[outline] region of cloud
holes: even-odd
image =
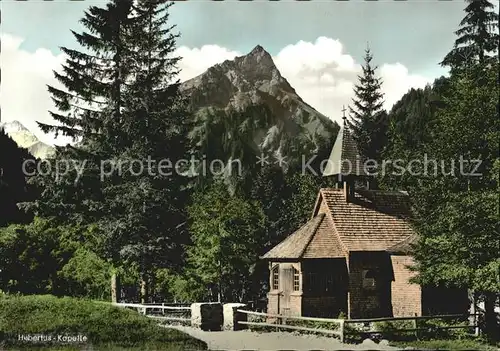
[[[353,95],[353,87],[358,81],[358,76],[361,72],[362,58],[354,58],[348,54],[340,41],[320,36],[314,43],[302,41],[286,46],[273,58],[279,70],[305,101],[322,113],[340,122],[342,105],[350,105]],[[2,34],[2,49],[1,62],[3,79],[1,87],[0,98],[2,110],[2,117],[4,121],[18,120],[35,132],[40,139],[47,142],[54,142],[53,136],[43,134],[36,126],[35,120],[47,123],[53,122],[47,111],[54,108],[45,84],[57,85],[51,70],[58,69],[64,60],[63,55],[54,55],[48,50],[41,48],[32,53],[21,49],[22,39],[8,34]],[[178,65],[181,70],[179,77],[182,81],[195,77],[214,65],[241,55],[242,53],[215,45],[207,45],[197,48],[179,47],[174,54],[182,58]],[[388,109],[405,93],[411,88],[424,87],[427,83],[432,82],[433,78],[410,73],[402,63],[379,63],[378,75],[383,79],[382,88],[385,100],[384,108]],[[68,140],[60,137],[55,143],[64,144]],[[376,52],[373,60],[376,62]]]
[[[226,60],[232,60],[237,56],[241,56],[242,54],[238,52],[229,50],[225,48],[215,45],[205,45],[200,48],[195,48],[191,49],[184,46],[177,48],[174,55],[182,58],[179,64],[181,71],[178,78],[182,81],[190,79],[202,73],[212,66],[216,64],[224,62]]]
[[[60,137],[55,141],[54,135],[46,135],[38,129],[36,122],[54,123],[48,112],[54,109],[53,104],[47,91],[46,84],[58,85],[53,75],[53,69],[59,69],[64,60],[62,55],[53,55],[51,51],[43,48],[38,49],[34,52],[28,52],[20,48],[24,39],[4,33],[1,36],[1,51],[0,62],[2,70],[2,80],[0,88],[0,102],[3,122],[17,120],[35,134],[41,141],[51,144],[66,144],[70,139]]]
[[[351,104],[354,85],[358,83],[358,76],[362,71],[361,66],[363,58],[356,60],[346,53],[341,42],[332,38],[320,37],[313,43],[301,41],[293,45],[289,45],[281,50],[274,59],[277,66],[281,73],[290,83],[301,97],[320,112],[340,122],[342,106]],[[377,73],[383,82],[382,87],[385,101],[384,108],[389,109],[411,88],[419,88],[423,87],[434,79],[409,73],[405,66],[399,63],[386,63],[381,65]],[[374,58],[372,62],[376,62],[376,53]]]

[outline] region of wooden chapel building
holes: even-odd
[[[410,316],[440,313],[462,313],[468,311],[467,291],[447,289],[424,288],[408,280],[415,274],[408,267],[414,264],[411,254],[412,245],[418,237],[410,225],[411,209],[408,194],[400,191],[388,191],[356,188],[356,184],[370,179],[364,168],[356,144],[347,127],[344,116],[344,123],[338,134],[323,176],[340,176],[341,182],[337,188],[320,189],[309,221],[261,257],[269,262],[270,273],[267,312],[273,314],[337,318],[341,312],[349,319],[391,316]]]

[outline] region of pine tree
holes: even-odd
[[[425,284],[446,284],[468,288],[485,298],[487,335],[498,336],[498,328],[493,311],[497,293],[500,289],[499,271],[500,265],[498,189],[498,154],[499,142],[498,97],[499,91],[497,82],[498,73],[493,67],[485,71],[479,64],[476,70],[483,80],[479,85],[472,75],[452,74],[449,90],[444,97],[446,107],[438,111],[434,122],[430,141],[425,145],[424,150],[430,160],[436,160],[438,164],[429,166],[429,171],[418,178],[412,193],[415,204],[416,220],[415,224],[420,236],[415,255],[418,266],[420,281]],[[460,156],[466,161],[459,164]]]
[[[194,280],[204,288],[205,294],[202,298],[214,301],[246,301],[255,293],[253,281],[255,277],[255,266],[259,261],[259,255],[264,253],[263,238],[265,216],[257,202],[246,200],[239,196],[231,196],[228,191],[226,185],[220,182],[215,182],[204,189],[199,188],[194,195],[193,205],[189,207],[190,227],[193,245],[188,248],[188,261],[187,276]]]
[[[35,195],[26,182],[27,175],[23,173],[23,165],[25,161],[34,161],[34,158],[29,154],[27,150],[18,147],[16,143],[0,128],[0,210],[0,227],[15,223],[22,223],[30,220],[30,216],[24,214],[18,209],[17,204],[21,202],[30,200]],[[26,167],[26,171],[31,172],[33,164],[30,167]],[[25,166],[30,166],[28,162]]]
[[[378,67],[372,67],[371,61],[373,57],[369,48],[366,48],[362,76],[358,76],[359,80],[359,84],[355,86],[354,90],[355,96],[353,103],[354,107],[350,107],[350,117],[347,122],[361,152],[365,158],[379,160],[381,152],[385,143],[387,124],[387,116],[385,112],[382,108],[383,104],[383,95],[381,91],[382,80],[376,77],[375,71]]]
[[[176,67],[179,58],[172,56],[178,35],[172,33],[173,27],[167,27],[169,3],[165,0],[149,1],[144,0],[135,2],[130,18],[129,35],[128,41],[132,48],[127,58],[130,75],[127,85],[122,113],[123,123],[123,132],[128,140],[128,146],[117,151],[118,157],[123,163],[140,165],[143,171],[136,175],[129,172],[114,180],[106,190],[105,227],[108,234],[110,247],[116,246],[120,248],[119,255],[122,259],[141,266],[143,298],[146,294],[145,287],[153,267],[171,268],[179,265],[182,254],[183,237],[187,238],[183,230],[185,219],[184,207],[187,200],[187,179],[182,173],[186,170],[177,168],[161,169],[160,162],[168,160],[174,165],[187,157],[187,134],[191,119],[186,111],[186,102],[179,89],[179,82],[174,80],[178,71]]]
[[[487,0],[466,0],[467,5],[465,9],[466,15],[460,23],[460,27],[455,33],[458,37],[455,42],[453,49],[447,54],[441,63],[441,65],[455,68],[477,62],[482,64],[489,59],[498,55],[499,35],[494,29],[498,29],[499,15],[493,10],[495,6]]]
[[[48,90],[58,111],[48,111],[58,124],[51,125],[38,123],[43,131],[66,135],[74,138],[75,144],[57,148],[55,157],[51,161],[52,166],[57,162],[69,161],[67,173],[59,178],[53,171],[47,176],[36,176],[32,181],[43,190],[41,198],[33,203],[26,204],[26,208],[35,210],[37,215],[44,217],[53,217],[79,223],[88,223],[96,221],[102,217],[103,187],[99,176],[101,161],[112,158],[116,154],[117,144],[128,142],[123,133],[122,122],[123,91],[126,74],[126,56],[128,50],[124,41],[132,1],[113,0],[103,8],[92,6],[87,10],[81,22],[88,31],[80,33],[72,32],[77,41],[82,47],[81,51],[64,47],[60,49],[68,56],[60,72],[54,72],[56,79],[63,85],[64,89],[48,86]],[[79,175],[75,166],[83,167],[84,172]]]
[[[56,73],[56,78],[65,86],[66,90],[48,87],[59,111],[50,113],[60,125],[41,125],[42,129],[60,132],[74,137],[77,144],[58,149],[54,160],[68,159],[85,162],[84,174],[77,179],[75,166],[63,178],[56,180],[39,176],[35,181],[43,190],[42,199],[31,205],[39,215],[55,217],[61,220],[87,224],[97,222],[103,236],[102,245],[94,249],[100,256],[109,259],[115,265],[141,265],[144,284],[152,266],[164,266],[179,263],[182,232],[185,215],[182,210],[187,197],[183,171],[170,166],[184,159],[186,134],[190,118],[185,112],[185,103],[179,91],[179,82],[174,80],[177,73],[176,64],[179,58],[171,57],[177,36],[166,25],[168,20],[167,1],[133,1],[112,0],[105,8],[91,7],[86,13],[82,22],[90,33],[74,34],[80,44],[85,48],[84,52],[63,48],[68,57],[62,74]]]

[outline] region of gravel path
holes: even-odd
[[[273,350],[398,350],[383,343],[379,344],[367,339],[363,343],[356,345],[339,343],[338,339],[311,335],[301,335],[284,332],[273,332],[259,333],[246,330],[242,331],[231,331],[209,332],[189,327],[177,326],[171,326],[171,327],[186,333],[207,343],[210,350],[264,350],[268,351]]]

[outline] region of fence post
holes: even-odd
[[[345,331],[345,320],[340,320],[340,329],[339,327],[340,335],[340,342],[343,343],[344,343],[345,335],[344,337]]]
[[[416,340],[418,340],[418,319],[416,318],[414,320],[414,324],[415,334]],[[415,312],[415,317],[418,317],[417,316],[417,315]]]
[[[480,332],[479,323],[480,325],[480,315],[476,309],[474,316],[474,326],[475,326],[474,330],[474,334],[477,338],[479,336]]]

